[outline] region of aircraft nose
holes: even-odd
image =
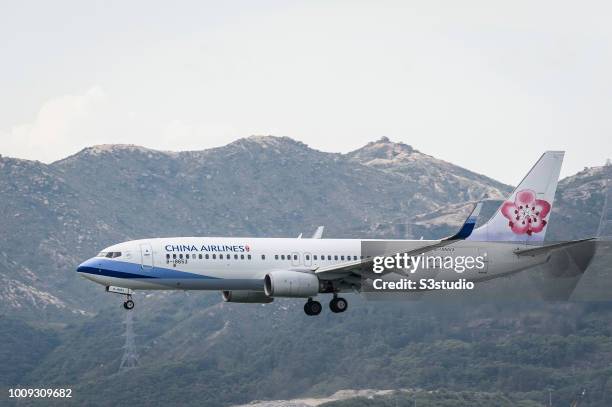
[[[92,268],[94,268],[94,258],[90,258],[79,265],[76,270],[79,273],[91,273]]]

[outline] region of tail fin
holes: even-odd
[[[563,151],[549,151],[544,153],[538,161],[507,199],[497,210],[493,217],[485,224],[474,230],[468,240],[483,241],[512,241],[526,243],[543,242],[547,228],[549,216],[551,212],[561,167],[564,155]]]

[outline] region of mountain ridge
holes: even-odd
[[[0,310],[22,313],[34,317],[42,309],[62,308],[77,316],[95,312],[81,297],[91,295],[103,302],[111,301],[86,282],[74,277],[75,266],[104,247],[120,241],[159,236],[203,235],[216,236],[294,236],[314,229],[320,224],[326,224],[326,236],[345,237],[400,238],[442,237],[458,226],[474,203],[485,195],[495,199],[504,196],[512,188],[487,177],[424,154],[408,145],[382,138],[346,154],[321,152],[288,137],[254,136],[234,141],[225,146],[199,151],[165,152],[128,144],[108,144],[89,147],[51,164],[0,156],[0,219],[6,231],[0,238],[0,279],[4,282]],[[601,170],[594,169],[560,182],[559,200],[552,214],[562,220],[551,222],[551,232],[580,237],[595,227],[598,220],[595,211],[584,211],[580,205],[601,206]],[[571,218],[584,219],[580,228],[571,227]]]

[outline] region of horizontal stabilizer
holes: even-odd
[[[532,248],[515,250],[514,253],[518,256],[535,256],[548,253],[553,250],[564,248],[576,245],[584,242],[596,240],[596,238],[587,238],[583,239],[565,242],[541,246],[539,246]]]

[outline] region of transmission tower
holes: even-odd
[[[123,371],[127,370],[132,369],[138,366],[138,356],[136,351],[135,340],[135,336],[133,329],[133,311],[126,311],[125,314],[125,318],[124,322],[125,328],[125,332],[123,335],[125,338],[125,343],[123,347],[124,353],[120,364],[119,371]]]

